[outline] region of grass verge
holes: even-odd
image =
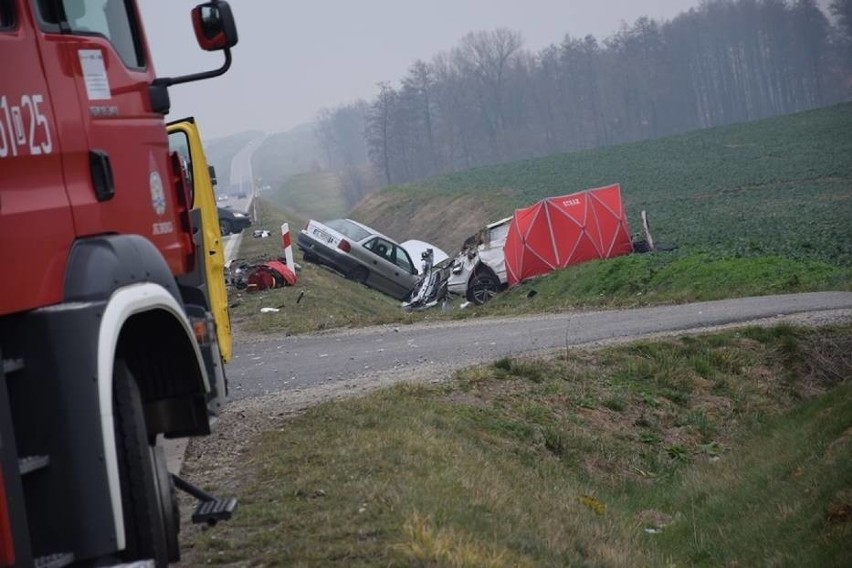
[[[841,566],[852,553],[852,326],[812,330],[782,326],[643,342],[597,350],[573,350],[549,359],[506,359],[459,373],[455,380],[439,386],[398,386],[360,399],[323,404],[286,423],[272,419],[267,430],[248,440],[232,464],[188,463],[190,470],[235,469],[224,483],[235,488],[242,501],[239,515],[226,526],[184,534],[188,561],[199,564],[363,566],[776,565]]]
[[[583,264],[530,281],[499,296],[486,306],[458,310],[463,298],[453,298],[446,313],[439,308],[413,313],[404,312],[397,301],[376,291],[349,281],[331,270],[301,261],[301,255],[294,246],[295,259],[302,267],[297,286],[251,294],[233,290],[231,298],[232,323],[243,331],[269,333],[295,334],[335,328],[474,317],[482,315],[506,316],[602,307],[630,307],[758,295],[830,290],[852,290],[852,268],[838,266],[818,260],[768,256],[757,258],[721,257],[712,253],[688,254],[680,251],[637,255]],[[279,210],[268,202],[260,201],[256,226],[272,230],[272,237],[254,240],[249,232],[244,236],[239,257],[255,262],[276,258],[281,254],[279,228],[284,221],[290,222],[292,241],[306,221],[292,212]],[[278,313],[260,313],[262,306],[279,308]]]

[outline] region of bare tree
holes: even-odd
[[[391,161],[391,147],[392,119],[395,113],[398,100],[398,95],[395,89],[387,83],[383,82],[379,84],[380,91],[375,101],[371,104],[365,131],[368,145],[368,155],[375,168],[384,176],[386,182],[389,186],[393,181]]]
[[[833,0],[831,7],[837,23],[834,27],[812,0],[705,0],[702,4],[664,23],[642,17],[601,42],[591,36],[580,39],[566,36],[560,44],[548,46],[535,55],[523,50],[521,34],[505,29],[469,33],[450,51],[436,55],[429,63],[416,61],[397,87],[383,82],[370,106],[365,130],[370,161],[388,184],[513,159],[589,148],[767,117],[848,99],[852,93],[852,0]]]

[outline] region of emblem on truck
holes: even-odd
[[[161,178],[157,171],[152,171],[149,177],[149,181],[152,203],[153,208],[157,215],[161,216],[165,214],[166,210],[166,202],[165,195]]]

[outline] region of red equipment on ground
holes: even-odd
[[[508,284],[512,286],[530,278],[572,265],[595,259],[605,259],[628,254],[633,251],[630,233],[623,207],[619,185],[615,184],[568,195],[547,198],[529,207],[515,211],[504,248]]]
[[[293,270],[283,263],[279,261],[269,261],[257,267],[249,274],[247,281],[247,292],[255,292],[263,290],[288,286],[296,286],[297,278]]]

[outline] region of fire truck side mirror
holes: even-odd
[[[208,71],[173,77],[162,77],[154,80],[149,88],[152,110],[165,115],[169,112],[170,103],[167,90],[169,86],[213,78],[224,74],[230,67],[232,60],[230,48],[237,44],[238,38],[235,21],[229,4],[223,0],[215,0],[197,5],[191,12],[194,30],[199,44],[201,48],[210,51],[223,51],[225,60],[220,68]]]
[[[214,1],[198,5],[192,11],[193,26],[198,43],[201,48],[208,51],[216,51],[230,48],[236,45],[238,41],[238,34],[234,18],[229,4],[224,1]]]

